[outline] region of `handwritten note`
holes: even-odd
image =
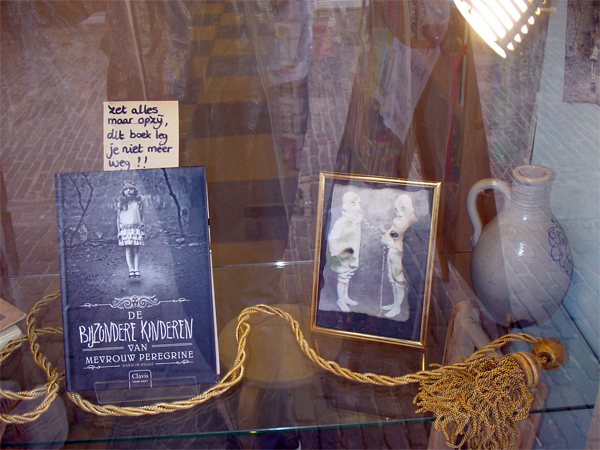
[[[104,102],[104,148],[103,152],[104,170],[128,170],[148,168],[156,168],[179,167],[179,134],[178,101],[162,101],[144,102],[128,101],[126,102]]]

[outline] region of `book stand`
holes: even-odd
[[[118,380],[104,381],[95,383],[94,388],[98,404],[116,404],[132,402],[165,401],[169,401],[195,397],[200,393],[199,389],[202,385],[197,384],[196,377],[192,376],[168,378],[151,378],[148,375],[149,371],[141,370],[131,370],[129,380]]]

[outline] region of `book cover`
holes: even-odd
[[[69,391],[100,390],[114,388],[156,387],[160,380],[194,379],[197,384],[216,382],[219,367],[217,346],[205,170],[201,167],[55,174],[65,353],[66,384]]]

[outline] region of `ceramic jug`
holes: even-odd
[[[485,179],[473,184],[467,199],[467,209],[474,231],[471,241],[473,248],[471,263],[471,276],[474,289],[484,313],[498,324],[505,326],[527,326],[546,322],[557,309],[564,298],[571,281],[573,270],[571,252],[566,236],[550,209],[548,199],[554,174],[548,167],[529,165],[516,167],[512,173],[512,185],[496,179]],[[477,209],[477,196],[486,189],[498,190],[502,195],[503,205],[499,213],[482,229],[482,222]]]

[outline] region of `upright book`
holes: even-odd
[[[206,180],[204,167],[179,168],[56,174],[56,191],[67,390],[72,391],[149,388],[182,380],[199,384],[216,382],[219,369],[211,262]]]

